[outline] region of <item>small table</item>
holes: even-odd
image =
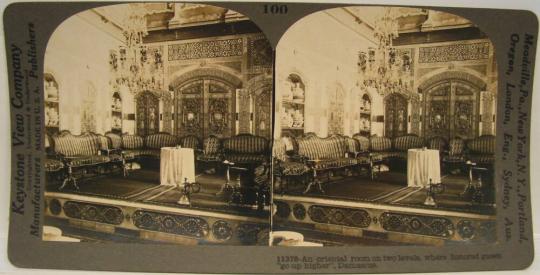
[[[177,185],[177,183],[183,184],[186,178],[189,183],[195,183],[195,169],[194,150],[190,148],[168,147],[162,147],[160,155],[160,185]]]
[[[407,159],[407,183],[409,187],[427,187],[430,183],[437,184],[441,182],[440,171],[440,159],[438,150],[430,149],[409,149]]]

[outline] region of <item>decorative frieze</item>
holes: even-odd
[[[209,232],[209,226],[206,220],[198,217],[152,212],[141,210],[136,210],[132,217],[133,223],[136,227],[141,229],[162,232],[198,238],[202,238],[207,236]]]
[[[353,227],[366,228],[371,224],[371,218],[368,212],[362,209],[353,209],[337,207],[323,206],[313,205],[309,207],[308,212],[309,217],[315,222],[319,223],[341,225]]]
[[[380,222],[384,230],[395,232],[415,234],[427,236],[431,236],[449,238],[454,235],[454,224],[449,219],[441,217],[404,214],[386,212],[380,216]]]
[[[434,63],[441,62],[462,61],[473,60],[488,59],[489,57],[490,47],[488,42],[478,42],[480,43],[464,44],[457,44],[441,46],[427,47],[419,47],[419,63]]]
[[[248,43],[248,65],[251,73],[261,73],[267,70],[272,68],[273,51],[271,46],[268,40],[262,35],[255,37],[250,39]]]
[[[243,52],[243,38],[237,38],[233,39],[217,40],[174,44],[168,46],[168,61],[185,60],[205,58],[230,57],[233,56],[242,56]]]
[[[64,212],[67,217],[77,219],[109,224],[117,225],[121,224],[124,218],[123,213],[121,209],[117,207],[79,202],[72,201],[68,201],[64,203],[63,208]],[[58,212],[55,209],[54,212]]]

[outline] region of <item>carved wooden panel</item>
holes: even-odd
[[[176,113],[176,118],[175,120],[177,136],[183,136],[191,134],[201,137],[203,136],[204,122],[204,112],[203,103],[204,83],[202,80],[198,80],[189,83],[180,88],[180,89],[177,93],[175,105]]]
[[[458,81],[448,80],[435,85],[426,92],[425,103],[426,108],[425,117],[425,136],[430,137],[437,136],[444,137],[448,139],[456,137],[466,138],[472,138],[477,135],[478,131],[479,101],[479,92],[477,88],[467,83]]]
[[[450,102],[450,83],[443,83],[436,86],[427,94],[426,105],[426,114],[425,118],[426,136],[429,137],[435,136],[448,137],[449,135],[450,123],[450,114],[449,110]]]
[[[175,102],[175,116],[176,136],[195,135],[201,139],[213,135],[220,137],[228,137],[234,134],[234,116],[235,112],[234,107],[234,88],[230,85],[224,82],[212,79],[199,78],[182,86],[176,91]]]
[[[254,102],[254,125],[255,135],[266,137],[270,138],[272,126],[271,122],[272,108],[272,97],[270,89],[265,89],[260,93],[255,95]]]
[[[408,107],[407,99],[403,95],[399,94],[391,94],[385,98],[385,136],[390,137],[396,137],[401,136],[407,134]]]
[[[137,129],[136,133],[139,135],[144,136],[152,134],[159,132],[159,98],[151,92],[146,91],[138,95],[136,101],[136,115]]]
[[[225,82],[214,80],[205,80],[208,97],[207,102],[203,103],[206,105],[208,115],[205,122],[206,130],[205,136],[214,135],[221,138],[228,137],[234,135],[234,121],[235,111],[234,105],[235,91],[233,87]]]

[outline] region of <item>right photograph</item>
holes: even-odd
[[[422,245],[436,246],[496,243],[495,165],[497,76],[497,66],[492,42],[475,23],[457,15],[429,9],[397,7],[353,6],[329,9],[311,14],[296,22],[279,41],[276,51],[274,143],[273,148],[273,200],[271,246],[367,246]]]

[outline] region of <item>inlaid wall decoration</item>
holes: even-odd
[[[460,137],[465,139],[472,138],[478,135],[479,121],[479,90],[474,84],[458,80],[453,80],[449,79],[438,83],[429,88],[425,94],[425,112],[426,121],[424,131],[424,135],[427,137],[439,136],[448,139],[455,137]]]
[[[265,89],[255,96],[254,101],[254,129],[255,135],[261,136],[269,138],[271,137],[272,124],[271,120],[272,108],[272,89]]]
[[[336,134],[342,135],[344,132],[344,109],[345,105],[344,102],[345,98],[345,93],[343,89],[340,85],[334,85],[327,90],[327,98],[329,103],[328,112],[328,136]]]
[[[494,135],[494,122],[495,124],[494,117],[493,108],[496,104],[495,100],[496,98],[493,93],[488,91],[483,91],[485,92],[481,92],[481,101],[483,106],[481,115],[482,121],[481,120],[482,126],[482,130],[481,135]]]
[[[232,38],[234,39],[214,40],[208,40],[196,42],[174,44],[168,45],[168,61],[208,58],[239,56],[243,54],[243,38]]]
[[[259,73],[264,72],[272,68],[273,51],[271,46],[269,42],[264,35],[260,35],[255,37],[250,38],[248,44],[248,65],[251,73]]]
[[[256,135],[268,138],[272,138],[272,105],[273,99],[272,95],[273,85],[272,78],[268,75],[261,75],[251,79],[248,83],[246,89],[250,93],[252,100],[249,104],[253,106],[252,132]]]
[[[96,132],[96,106],[95,102],[96,98],[96,89],[92,83],[86,82],[82,96],[81,121],[81,133]]]
[[[432,63],[441,62],[462,61],[471,60],[488,59],[489,57],[490,47],[489,42],[477,42],[479,43],[463,44],[454,44],[442,46],[424,47],[419,47],[419,63]]]
[[[203,116],[204,116],[203,96],[204,88],[204,82],[201,80],[197,80],[189,83],[180,88],[176,95],[175,106],[175,110],[176,117],[175,121],[176,127],[176,132],[178,136],[183,136],[191,134],[201,137],[203,136],[204,122]]]
[[[158,96],[148,91],[144,91],[137,95],[136,100],[136,133],[139,135],[144,136],[160,132],[159,131],[159,100]]]
[[[211,135],[222,137],[228,137],[234,134],[234,108],[235,90],[232,85],[222,81],[201,76],[192,80],[188,80],[175,91],[175,131],[177,136],[195,135],[202,139]]]
[[[407,134],[408,118],[408,103],[407,98],[403,95],[398,93],[394,93],[387,96],[384,101],[385,115],[384,119],[385,131],[385,137],[397,137],[402,136]]]

